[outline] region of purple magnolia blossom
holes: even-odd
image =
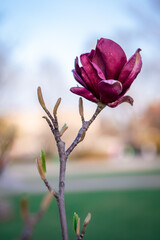
[[[76,69],[72,70],[74,77],[83,87],[72,87],[70,90],[74,93],[79,95],[93,102],[97,103],[101,103],[109,106],[110,107],[115,107],[123,102],[128,102],[132,105],[134,100],[129,96],[123,96],[129,89],[132,83],[135,79],[140,71],[142,66],[142,62],[140,53],[139,53],[141,49],[138,49],[128,61],[127,60],[125,53],[119,45],[113,41],[108,39],[101,38],[101,39],[97,41],[97,45],[95,50],[93,50],[89,53],[82,54],[80,57],[82,67],[79,66],[78,61],[78,57],[76,57],[75,62],[75,68]]]

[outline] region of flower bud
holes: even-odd
[[[67,123],[65,123],[60,131],[60,133],[61,137],[64,133],[68,128],[69,127],[65,124]]]
[[[84,118],[83,103],[83,101],[81,97],[79,99],[79,113],[82,119],[83,118]]]
[[[86,134],[86,130],[84,129],[80,139],[79,142],[79,143],[84,140]]]
[[[45,103],[43,99],[42,92],[40,87],[37,88],[38,99],[40,104],[43,109],[46,109]]]
[[[87,226],[89,223],[91,219],[91,213],[88,213],[88,214],[84,221],[83,225]]]
[[[44,211],[46,211],[50,204],[53,199],[53,192],[48,192],[50,193],[46,194],[41,203],[41,209]]]
[[[61,102],[61,98],[58,98],[58,99],[54,107],[53,112],[54,117],[56,117],[58,108]]]
[[[75,212],[74,211],[73,220],[73,227],[76,234],[77,232],[77,227],[81,227],[79,226],[78,225],[78,221],[79,217],[77,213]],[[79,222],[80,224],[80,219]]]
[[[37,168],[39,172],[41,178],[44,179],[45,179],[45,175],[42,165],[41,159],[39,158],[36,159],[37,167]]]
[[[45,154],[44,150],[41,150],[41,155],[40,156],[42,164],[43,171],[46,173],[46,167]]]
[[[22,197],[24,198],[21,198],[20,205],[21,216],[23,220],[27,220],[27,219],[29,215],[28,203],[28,199],[26,197]]]
[[[80,218],[78,217],[77,225],[76,234],[77,235],[81,234],[80,233]]]

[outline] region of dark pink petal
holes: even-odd
[[[95,50],[93,48],[89,54],[88,52],[88,58],[91,60],[93,57],[95,53]]]
[[[76,71],[80,76],[81,72],[78,61],[78,57],[76,57],[75,62],[75,69]]]
[[[98,89],[100,97],[100,100],[101,102],[106,104],[111,103],[118,99],[119,97],[119,95],[122,91],[122,85],[119,81],[113,80],[102,80],[98,85]]]
[[[127,62],[122,69],[122,70],[119,76],[118,80],[122,83],[126,82],[125,81],[128,77],[132,71],[134,67],[136,62],[137,56],[141,50],[142,49],[138,49],[135,53]]]
[[[72,87],[70,90],[71,92],[81,96],[93,102],[96,102],[97,104],[98,100],[89,90],[88,90],[84,88],[80,87]]]
[[[88,54],[82,54],[80,57],[82,65],[83,65],[83,69],[84,69],[88,77],[92,83],[95,93],[97,90],[97,86],[101,79],[100,78],[97,73],[97,72],[91,63],[88,57]]]
[[[99,67],[98,68],[98,64],[97,66],[94,62],[91,62],[93,66],[97,72],[98,76],[103,80],[105,80],[106,79],[103,73]]]
[[[132,105],[133,105],[133,103],[134,101],[132,97],[128,96],[124,96],[120,98],[116,101],[112,103],[109,103],[108,106],[112,108],[116,107],[120,104],[124,102],[126,102]]]
[[[93,92],[95,92],[92,82],[88,76],[82,66],[81,69],[81,75],[83,80],[87,86],[87,88]]]
[[[98,76],[103,80],[105,80],[106,79],[103,72],[98,64],[98,61],[96,62],[93,61],[93,58],[95,58],[95,55],[96,51],[92,49],[90,53],[88,54],[88,58],[90,61],[90,62],[93,66],[97,72]],[[100,61],[102,60],[100,59],[99,59]]]
[[[136,59],[133,67],[131,72],[130,73],[128,77],[124,82],[123,84],[122,82],[123,88],[123,93],[122,91],[121,95],[124,95],[126,92],[130,87],[132,83],[135,79],[140,71],[141,71],[142,63],[141,54],[140,56],[139,51],[137,51],[136,55]]]
[[[104,61],[102,57],[102,55],[97,47],[96,50],[92,50],[91,52],[88,56],[89,60],[90,58],[91,63],[97,66],[98,66],[99,69],[101,69],[101,71],[103,74],[103,75],[99,77],[102,79],[106,79],[107,77],[105,75],[106,70],[105,69],[105,65]],[[106,77],[103,77],[104,76]]]
[[[85,83],[76,71],[74,69],[72,70],[75,80],[76,78],[77,83],[78,82],[83,86],[87,88],[87,87]]]
[[[99,41],[98,39],[96,50],[97,58],[100,59],[100,55],[103,60],[103,62],[105,65],[105,73],[106,79],[118,79],[118,77],[123,67],[127,60],[126,56],[123,50],[118,44],[111,40],[102,38]],[[99,64],[97,65],[101,68],[99,65]],[[102,70],[103,72],[103,69]]]

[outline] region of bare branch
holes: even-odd
[[[50,193],[52,193],[55,198],[58,199],[58,193],[54,190],[52,189],[47,179],[46,178],[44,179],[43,180]]]
[[[86,130],[84,129],[80,139],[78,143],[79,143],[84,140],[86,134]]]
[[[54,136],[54,128],[50,120],[45,116],[42,117],[47,121],[47,122]]]
[[[105,106],[106,105],[100,104],[99,103],[95,112],[89,121],[85,121],[84,119],[83,102],[81,98],[80,97],[79,104],[79,111],[81,118],[82,122],[82,126],[79,131],[75,139],[68,149],[66,151],[65,148],[65,144],[61,139],[61,137],[68,127],[65,124],[59,132],[59,129],[57,115],[57,110],[59,106],[61,99],[59,98],[56,103],[54,108],[53,111],[54,118],[53,118],[48,110],[45,105],[42,96],[40,95],[40,91],[39,96],[40,102],[48,117],[44,117],[48,124],[53,134],[57,144],[58,151],[60,163],[59,182],[59,190],[57,194],[50,186],[46,178],[43,177],[43,180],[46,186],[51,193],[56,197],[58,205],[61,225],[62,235],[63,240],[68,240],[68,236],[67,225],[65,207],[64,197],[65,187],[65,178],[66,166],[67,158],[69,155],[77,145],[79,143],[84,140],[85,134],[91,124],[95,119],[97,116]],[[79,235],[80,229],[80,220],[79,220],[77,232],[77,237],[82,237],[78,239],[82,239],[83,235],[84,235],[87,224],[83,224],[83,227],[81,235]]]
[[[24,221],[24,227],[23,229],[20,237],[19,240],[30,240],[33,234],[34,227],[43,216],[48,208],[53,198],[53,196],[50,192],[49,194],[46,194],[42,200],[40,209],[34,214],[30,214],[27,205],[27,214],[28,214],[27,218],[23,219]],[[22,214],[22,218],[24,217]],[[22,204],[21,207],[22,209]]]
[[[21,216],[24,222],[25,221],[27,220],[29,216],[29,212],[28,199],[25,197],[23,197],[20,202],[20,208]]]
[[[85,132],[86,132],[91,124],[102,110],[105,106],[103,105],[98,105],[96,110],[95,112],[89,121],[83,121],[82,126],[77,135],[75,139],[68,149],[67,149],[66,153],[68,157],[69,155],[77,145],[79,143],[84,139],[85,135],[84,131]]]
[[[46,211],[48,208],[50,204],[53,199],[54,195],[54,194],[52,191],[50,192],[47,194],[46,194],[41,203],[41,207],[39,208],[43,211]]]
[[[36,160],[37,166],[37,168],[39,172],[41,178],[44,182],[50,193],[53,193],[51,194],[57,198],[55,199],[58,199],[58,195],[55,190],[52,189],[45,176],[44,169],[43,171],[42,163],[40,159],[41,158],[37,158]]]

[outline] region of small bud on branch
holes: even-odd
[[[80,233],[80,218],[78,217],[77,225],[76,232],[77,237]]]
[[[53,195],[53,191],[50,192],[46,195],[45,196],[42,201],[41,204],[41,209],[42,211],[46,211],[48,208],[50,204],[53,199],[54,193]]]
[[[83,121],[84,117],[84,113],[83,106],[83,101],[81,97],[79,99],[79,113]]]
[[[45,154],[44,150],[41,150],[41,154],[40,157],[42,165],[42,167],[45,174],[46,172],[46,165]]]
[[[66,122],[61,129],[60,131],[60,135],[61,137],[68,128],[68,125],[67,127]]]
[[[22,219],[25,221],[28,219],[29,215],[29,214],[28,199],[25,197],[23,197],[20,202],[20,210]]]
[[[40,176],[43,180],[45,179],[45,175],[42,165],[41,159],[39,158],[36,159],[36,160],[38,172],[39,172]]]
[[[83,226],[81,233],[78,237],[77,240],[79,240],[83,239],[86,229],[86,228],[89,223],[91,219],[91,215],[89,212],[88,214],[84,221]]]
[[[86,134],[86,130],[84,129],[81,137],[78,143],[79,143],[84,140]]]
[[[77,213],[75,212],[74,211],[73,220],[73,227],[76,234],[77,232],[77,226],[79,217]]]
[[[40,87],[37,88],[38,99],[40,104],[43,109],[46,109],[45,102],[44,103],[42,92]]]
[[[54,117],[56,118],[58,108],[61,102],[61,98],[58,98],[58,99],[54,107],[53,112]]]
[[[86,226],[88,225],[91,219],[91,213],[88,213],[88,214],[84,221],[83,225]]]

